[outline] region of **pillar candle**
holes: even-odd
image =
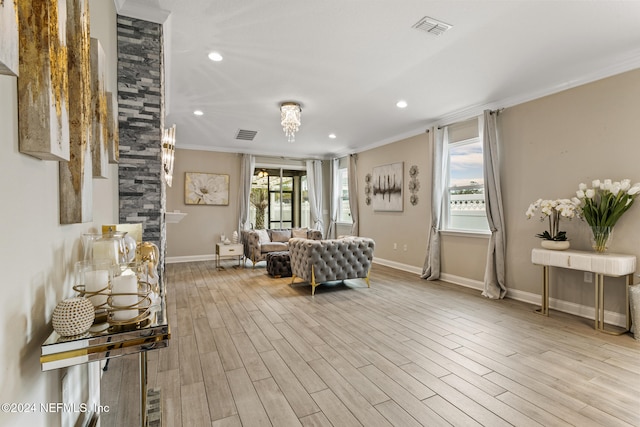
[[[135,274],[129,270],[124,272],[122,275],[114,277],[112,280],[112,304],[119,307],[132,305],[139,303],[137,279]],[[137,308],[133,309],[117,310],[113,312],[113,319],[119,321],[125,321],[136,317],[139,313]],[[118,294],[126,293],[137,294],[135,295],[117,295]]]
[[[104,294],[97,295],[89,297],[94,306],[97,307],[104,305],[107,301],[106,289],[108,286],[108,270],[96,270],[94,271],[86,271],[84,274],[84,284],[86,292],[95,292],[102,291]]]

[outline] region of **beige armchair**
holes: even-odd
[[[244,257],[252,261],[253,267],[258,262],[266,260],[266,256],[269,252],[282,251],[287,251],[289,248],[289,241],[292,237],[318,240],[322,238],[321,231],[302,228],[297,229],[270,229],[248,230],[242,231],[241,238],[244,248]]]

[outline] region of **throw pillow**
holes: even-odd
[[[274,242],[288,242],[288,241],[291,237],[291,230],[271,230],[271,241]]]
[[[259,242],[261,245],[266,243],[270,243],[272,241],[271,240],[268,233],[266,229],[258,229],[254,231],[258,234],[259,238]]]
[[[291,232],[293,238],[307,238],[308,229],[306,228],[298,228],[296,229],[292,229]]]

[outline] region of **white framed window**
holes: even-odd
[[[349,202],[348,172],[348,168],[345,167],[338,170],[338,188],[340,188],[340,195],[338,203],[338,215],[337,222],[351,224],[352,220]]]
[[[483,153],[482,134],[480,130],[480,120],[478,120],[478,130],[475,136],[464,135],[465,139],[456,138],[455,131],[450,133],[451,138],[445,151],[447,154],[443,160],[446,164],[446,186],[445,199],[443,205],[444,230],[449,231],[485,234],[489,232],[488,222],[486,217],[483,166]],[[460,135],[466,132],[459,132]]]

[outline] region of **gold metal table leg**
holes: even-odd
[[[629,287],[633,285],[633,274],[630,274],[626,276],[625,288],[625,301],[626,323],[626,330],[629,331],[631,327],[630,305],[629,296]]]
[[[625,326],[627,327],[620,330],[609,330],[605,329],[604,289],[604,275],[596,273],[595,276],[595,291],[596,295],[595,299],[596,303],[595,312],[595,330],[612,335],[621,335],[629,331],[630,327],[629,302],[628,297],[628,288],[632,282],[633,278],[633,275],[627,275],[625,286],[625,307],[626,321]]]
[[[543,268],[543,282],[541,300],[541,305],[540,309],[536,309],[535,312],[542,315],[547,316],[549,315],[549,266],[544,265]]]
[[[599,296],[598,275],[594,273],[594,329],[598,330],[599,318]]]

